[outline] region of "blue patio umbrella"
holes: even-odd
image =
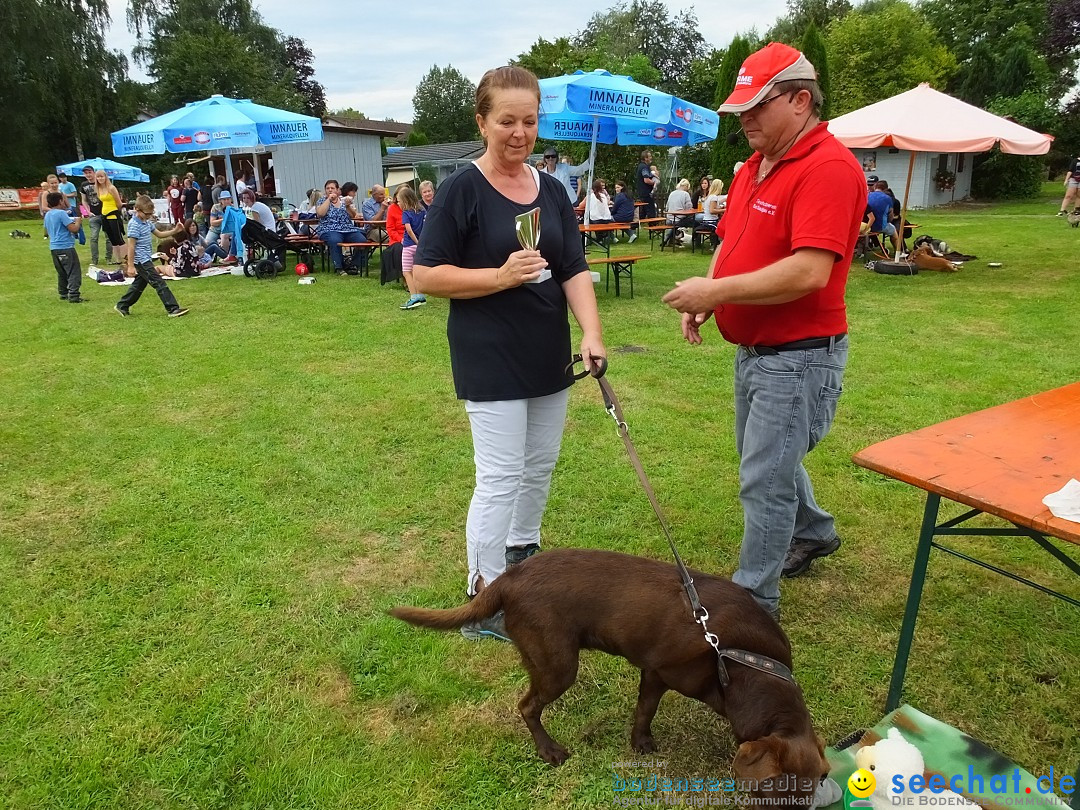
[[[208,99],[189,103],[180,108],[111,134],[114,156],[121,157],[140,154],[184,153],[220,149],[227,155],[234,149],[322,140],[322,123],[318,118],[256,104],[248,99],[234,99],[214,94]],[[231,160],[226,159],[226,171],[229,187],[234,188]]]
[[[638,83],[628,76],[614,75],[605,70],[578,71],[573,74],[541,80],[539,136],[544,139],[590,141],[590,186],[597,143],[618,143],[624,145],[693,145],[715,139],[720,118],[716,112]]]
[[[110,179],[114,181],[149,182],[149,176],[137,167],[111,160],[96,157],[80,161],[76,161],[55,166],[58,172],[62,171],[70,177],[81,176],[82,171],[85,166],[92,166],[96,171],[103,170]]]

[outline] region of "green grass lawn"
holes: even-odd
[[[384,615],[393,604],[456,605],[465,592],[464,521],[472,486],[471,446],[464,408],[453,397],[445,335],[446,301],[403,313],[404,292],[373,279],[320,276],[313,286],[226,276],[171,284],[188,317],[170,320],[151,290],[124,321],[112,310],[121,290],[85,282],[83,307],[58,302],[47,246],[32,222],[32,240],[0,239],[0,389],[8,412],[0,424],[0,807],[21,808],[548,808],[611,806],[612,764],[632,758],[627,738],[638,678],[627,662],[594,653],[584,654],[579,681],[546,715],[548,729],[574,753],[559,770],[541,764],[515,707],[526,680],[512,647],[411,628]],[[821,503],[836,512],[844,547],[809,575],[783,585],[784,623],[794,645],[797,672],[819,731],[831,742],[881,717],[923,503],[918,490],[853,466],[851,454],[880,439],[1077,380],[1080,363],[1080,233],[1054,217],[1061,186],[1053,184],[1040,200],[918,213],[921,229],[978,258],[956,275],[881,276],[854,265],[847,295],[853,348],[834,432],[808,459]],[[1075,608],[940,554],[932,562],[905,695],[916,706],[981,738],[1035,773],[1073,771],[1080,756],[1080,639]],[[637,268],[634,299],[598,290],[613,383],[625,408],[635,442],[688,564],[727,575],[736,565],[742,523],[732,429],[731,348],[709,327],[703,347],[687,347],[660,296],[678,279],[705,272],[707,257],[658,252]],[[667,559],[666,545],[593,383],[576,385],[543,532],[548,547],[596,547]],[[735,747],[725,724],[703,706],[669,694],[653,727],[670,777],[728,775]],[[973,538],[966,543],[979,554],[1075,595],[1075,578],[1020,541]]]

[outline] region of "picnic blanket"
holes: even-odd
[[[847,747],[825,749],[831,766],[830,777],[843,787],[856,769],[855,754],[861,747],[873,744],[887,736],[889,729],[898,729],[905,739],[916,746],[923,755],[926,772],[942,774],[947,784],[953,776],[959,775],[957,793],[986,808],[1003,806],[1012,804],[1064,810],[1068,810],[1067,804],[1055,794],[1042,792],[1050,785],[1044,776],[1041,789],[1035,776],[978,740],[905,704],[884,718]],[[1055,773],[1050,781],[1056,790],[1062,776],[1069,776],[1072,772]],[[842,799],[827,807],[842,810]],[[978,791],[979,781],[975,776],[982,777],[982,789]],[[1052,769],[1045,767],[1039,772],[1049,774]],[[993,776],[1008,777],[992,781]]]
[[[121,281],[97,281],[97,277],[94,271],[97,268],[92,268],[86,272],[86,276],[96,281],[100,286],[124,286],[132,284],[135,278],[126,278]],[[203,278],[220,275],[231,274],[232,267],[216,266],[200,272],[199,276],[189,277],[191,278]],[[171,282],[183,280],[188,277],[165,277],[167,282]]]

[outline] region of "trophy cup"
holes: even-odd
[[[536,250],[540,236],[540,208],[536,207],[525,213],[515,216],[515,223],[516,235],[520,245],[526,250]],[[525,283],[540,283],[551,278],[551,270],[545,266],[538,277]]]

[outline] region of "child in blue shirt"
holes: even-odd
[[[74,246],[75,236],[81,230],[81,217],[71,217],[65,195],[61,192],[47,192],[46,199],[47,210],[44,216],[44,226],[50,241],[50,250],[57,275],[59,299],[72,303],[82,303],[87,300],[80,296],[81,276],[81,264]]]
[[[169,230],[156,229],[153,222],[155,210],[153,199],[141,194],[134,204],[134,215],[128,224],[127,243],[127,258],[129,274],[136,278],[114,308],[123,317],[130,315],[130,307],[138,301],[147,285],[152,286],[163,303],[169,317],[180,317],[188,313],[189,309],[181,308],[154,264],[152,257],[153,250],[151,237],[165,238],[184,232],[184,226],[181,221]]]
[[[80,213],[78,209],[78,193],[74,184],[69,181],[65,172],[61,170],[58,171],[59,189],[65,196],[66,200],[66,204],[72,217],[79,217]],[[85,234],[80,224],[77,234],[80,245],[85,245]]]
[[[403,185],[397,190],[396,201],[401,210],[404,233],[402,244],[402,271],[406,285],[410,292],[410,297],[400,309],[411,309],[426,304],[426,297],[418,292],[413,281],[412,274],[418,242],[422,231],[426,213],[415,191],[409,185]]]

